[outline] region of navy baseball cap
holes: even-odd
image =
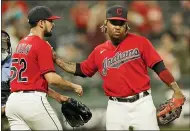
[[[37,22],[41,20],[53,20],[60,19],[61,17],[53,15],[52,12],[48,7],[44,6],[37,6],[33,8],[29,11],[28,18],[29,23],[33,22]]]
[[[116,5],[109,7],[106,12],[106,19],[111,20],[118,20],[129,21],[127,19],[127,15],[128,13],[127,9],[119,5]]]

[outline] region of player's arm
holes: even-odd
[[[52,48],[52,53],[54,62],[62,69],[67,72],[71,74],[73,74],[77,76],[86,77],[81,70],[80,65],[80,63],[69,62],[64,60],[56,55],[56,53]]]
[[[86,60],[81,63],[68,62],[57,56],[55,51],[53,51],[53,59],[56,64],[62,69],[67,72],[75,75],[76,76],[86,77],[90,77],[94,75],[97,71],[97,67],[95,61],[95,51],[94,51],[89,55],[87,60]]]
[[[168,85],[168,87],[174,91],[172,98],[170,102],[163,110],[158,112],[157,116],[159,117],[160,116],[165,115],[169,112],[177,108],[181,107],[184,103],[186,99],[177,83],[172,75],[165,66],[163,62],[163,61],[156,63],[152,68],[158,75],[163,82]],[[171,103],[173,104],[170,104]]]
[[[48,96],[49,96],[54,99],[60,103],[64,102],[62,101],[67,101],[69,97],[67,96],[62,95],[50,88],[48,88]]]
[[[182,93],[180,88],[172,75],[169,71],[165,66],[163,61],[159,61],[161,62],[156,63],[152,68],[157,74],[163,82],[167,85],[168,85],[168,87],[174,91],[175,96],[173,97],[178,98],[184,97]]]
[[[78,63],[64,61],[62,58],[58,57],[56,57],[55,60],[54,60],[57,65],[64,70],[69,73],[74,74],[75,74],[76,70],[76,64]]]
[[[73,74],[75,74],[76,70],[77,63],[71,62],[66,61],[56,55],[56,53],[53,49],[53,47],[51,47],[52,51],[52,53],[53,61],[61,68],[67,72]],[[47,40],[46,42],[51,46]]]
[[[56,59],[54,60],[57,65],[62,69],[67,72],[73,74],[77,76],[86,77],[83,72],[82,72],[80,67],[80,63],[69,62],[65,61],[61,58],[60,57],[56,57]]]
[[[49,72],[45,74],[44,75],[45,79],[47,80],[48,84],[54,85],[61,88],[62,89],[67,90],[65,89],[70,89],[74,91],[80,95],[81,97],[82,93],[83,95],[82,88],[80,85],[76,84],[73,83],[64,79],[56,73],[54,72]]]
[[[173,98],[184,98],[184,96],[181,91],[181,90],[176,82],[174,78],[167,68],[165,67],[164,63],[159,54],[158,54],[153,46],[149,40],[145,39],[144,38],[143,49],[143,58],[147,66],[155,71],[162,81],[167,85],[168,85],[168,87],[174,91]]]
[[[157,116],[159,117],[160,116],[165,115],[169,112],[175,109],[180,107],[184,104],[185,100],[185,98],[180,88],[176,82],[174,78],[167,68],[165,66],[163,61],[160,56],[156,51],[150,42],[146,39],[145,38],[145,43],[142,45],[144,45],[143,50],[144,48],[143,56],[145,62],[148,67],[154,70],[163,82],[174,92],[169,104],[167,104],[167,105],[163,110],[158,112]]]
[[[81,86],[68,81],[64,79],[59,75],[56,72],[55,74],[55,70],[52,55],[52,51],[51,46],[47,45],[49,44],[44,41],[41,40],[37,41],[39,46],[36,47],[36,51],[38,59],[39,66],[41,74],[47,80],[48,84],[56,85],[56,87],[58,87],[62,89],[71,89],[77,93],[79,94],[77,95],[81,95],[83,94]],[[65,88],[68,87],[70,88]],[[45,61],[44,59],[45,57]],[[44,50],[41,50],[42,49]]]

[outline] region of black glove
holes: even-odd
[[[87,106],[80,102],[72,98],[69,98],[68,100],[62,103],[62,105],[61,110],[66,119],[66,120],[70,125],[70,126],[74,127],[78,127],[83,125],[88,122],[91,118],[92,117],[92,113],[91,113],[89,108]]]

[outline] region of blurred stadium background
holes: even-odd
[[[42,1],[32,0],[28,1],[22,0],[23,1],[2,0],[2,28],[10,34],[13,51],[14,51],[17,44],[20,39],[29,33],[29,27],[27,23],[27,14],[30,9],[35,6],[40,5],[48,6],[57,15],[64,17],[60,20],[55,21],[56,27],[53,32],[53,36],[47,39],[55,49],[58,55],[69,61],[79,62],[85,60],[94,47],[98,44],[106,40],[107,36],[100,32],[100,26],[104,23],[106,8],[113,4],[117,4],[125,6],[129,10],[128,15],[130,30],[131,32],[145,36],[150,40],[163,59],[166,65],[180,85],[186,96],[187,100],[184,106],[180,118],[168,125],[161,127],[162,130],[166,129],[171,130],[178,130],[183,129],[190,130],[190,107],[189,103],[190,99],[190,29],[189,31],[190,23],[190,1],[136,1],[132,0],[124,1],[82,1],[84,0],[76,1]],[[108,98],[104,94],[103,90],[101,86],[102,82],[98,73],[91,78],[82,78],[71,75],[61,70],[56,65],[57,72],[66,79],[82,85],[84,89],[84,96],[80,98],[73,93],[60,90],[53,87],[56,90],[67,96],[73,97],[83,102],[90,107],[93,113],[92,119],[85,125],[81,128],[74,128],[83,130],[88,129],[105,129],[105,117],[107,102]],[[161,102],[171,97],[171,93],[168,89],[152,71],[149,71],[151,79],[152,93],[153,99],[156,106]],[[48,99],[59,117],[64,129],[72,130],[72,128],[66,123],[64,118],[60,111],[60,104],[50,98]]]

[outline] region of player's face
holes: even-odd
[[[107,25],[107,31],[110,38],[113,39],[121,40],[126,34],[126,29],[127,25],[126,21],[120,20],[108,20]]]
[[[52,29],[54,28],[55,24],[54,25],[53,20],[45,20],[45,28],[44,35],[45,37],[49,37],[52,36]]]

